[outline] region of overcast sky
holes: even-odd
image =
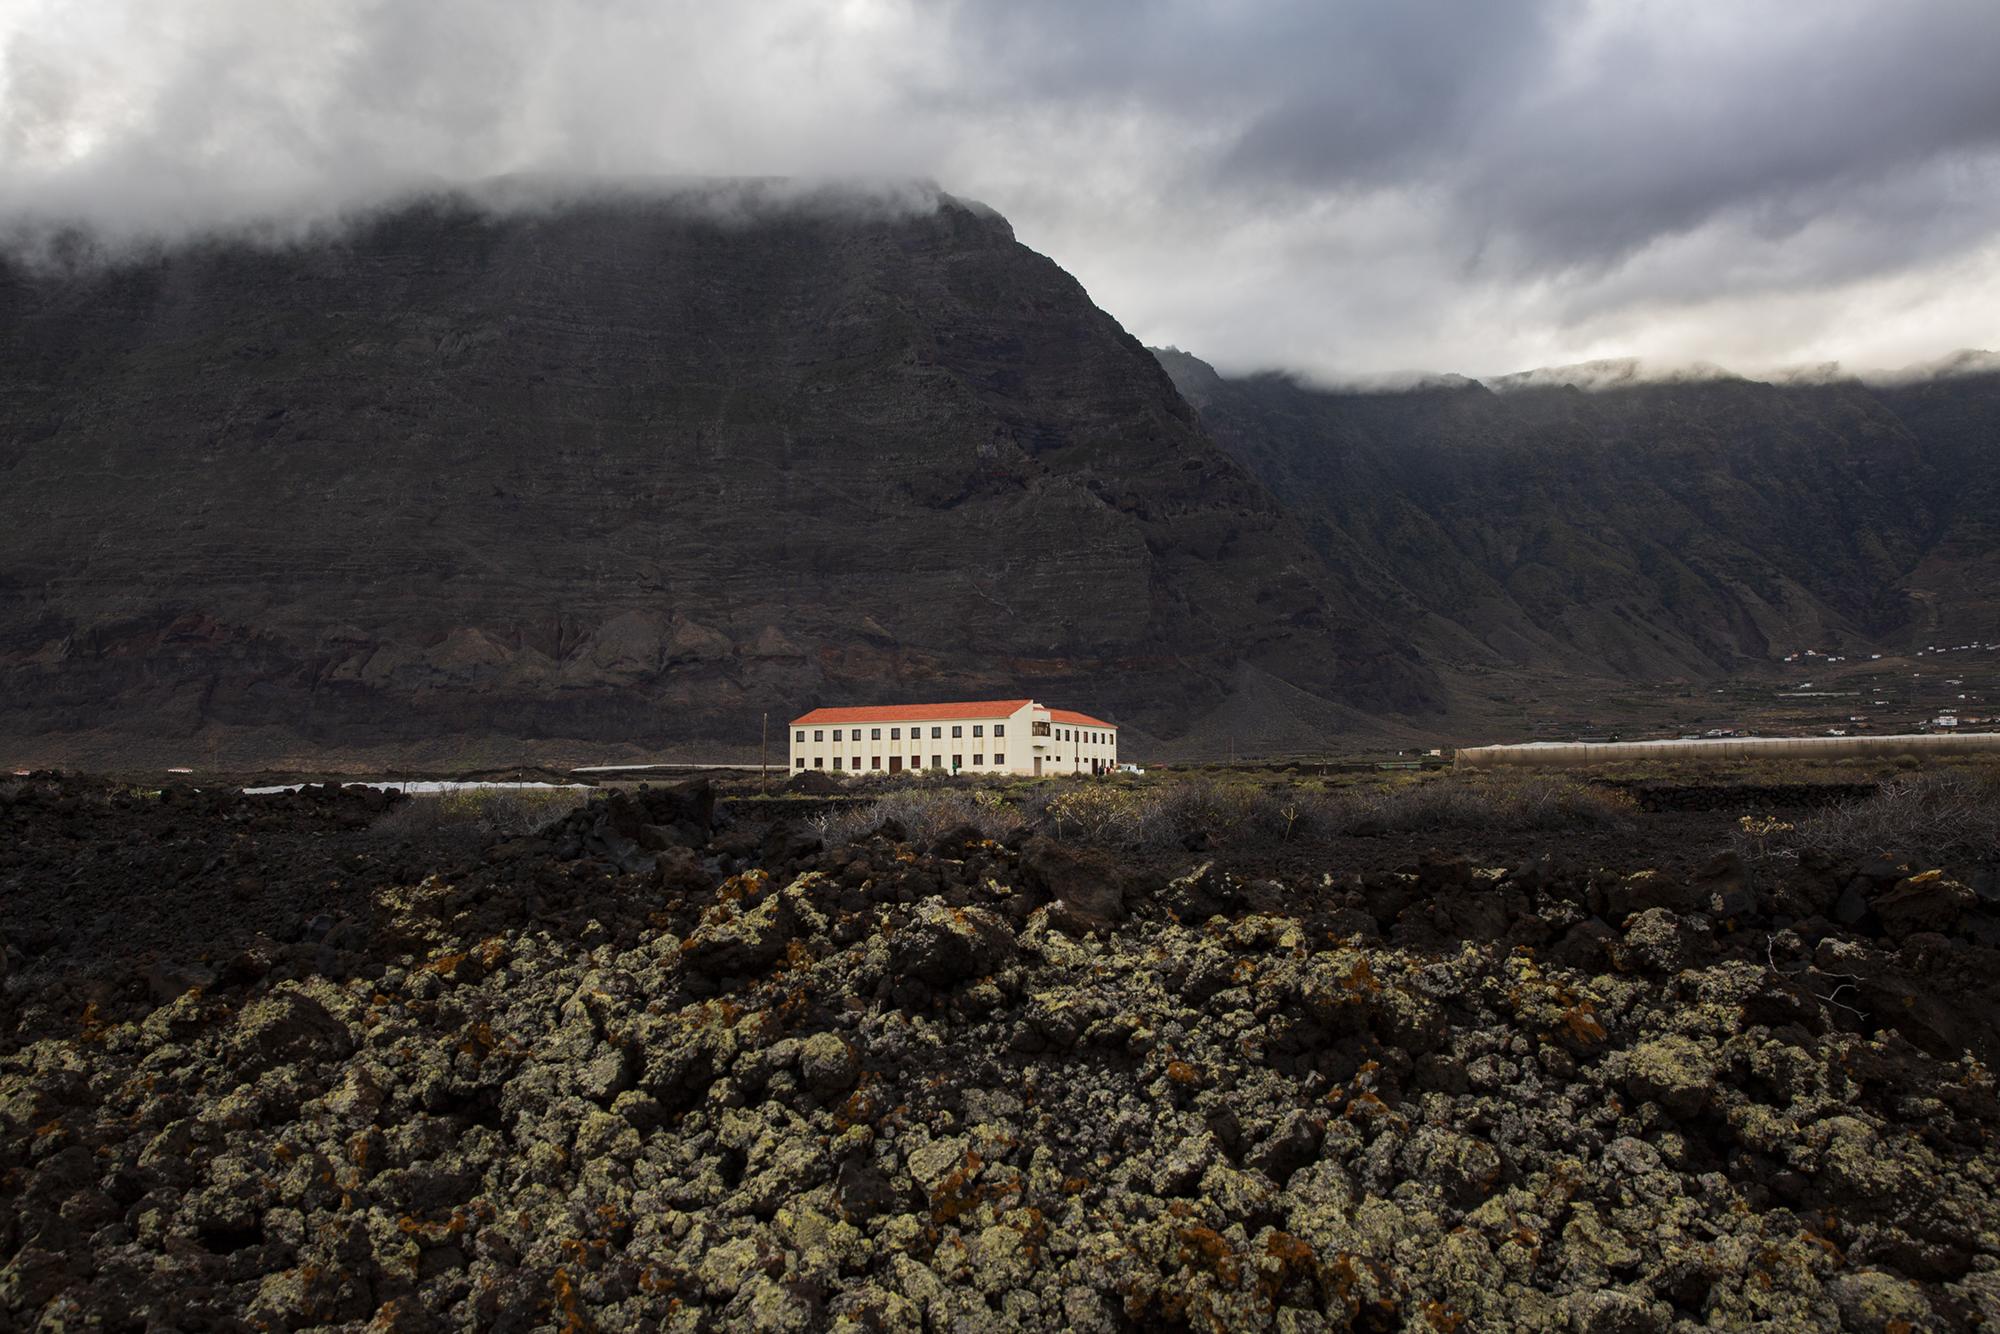
[[[327,211],[418,179],[468,181],[510,172],[920,176],[994,205],[1142,340],[1183,346],[1230,370],[1279,365],[1338,380],[1419,368],[1482,374],[1629,353],[1667,364],[1701,358],[1744,369],[1837,359],[1854,366],[1900,365],[1966,346],[2000,347],[2000,0],[1423,0],[1173,3],[1035,0],[665,3],[618,0],[0,0],[0,208],[78,211],[125,232],[200,225],[284,200]]]

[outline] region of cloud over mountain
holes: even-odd
[[[1311,4],[1117,0],[1080,9],[1040,0],[735,6],[590,0],[557,8],[432,0],[333,0],[316,4],[16,1],[0,7],[0,197],[17,213],[83,215],[114,230],[170,233],[272,213],[327,217],[411,188],[517,173],[921,177],[1000,207],[1030,244],[1056,256],[1141,337],[1198,347],[1228,365],[1280,364],[1331,375],[1423,365],[1478,374],[1620,354],[1757,367],[1822,360],[1895,365],[2000,337],[2000,10],[1982,0],[1634,5],[1595,0]]]

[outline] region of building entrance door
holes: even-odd
[[[1043,758],[1038,756],[1034,758],[1033,770],[1034,776],[1038,777],[1042,775],[1043,763]]]
[[[889,772],[893,773],[897,773],[901,771],[903,766],[903,761],[901,756],[891,756],[889,759]]]

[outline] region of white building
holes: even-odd
[[[1117,727],[1087,714],[1047,707],[1030,698],[971,702],[818,708],[791,722],[791,770],[822,770],[847,776],[925,770],[959,773],[1003,773],[1024,775],[1091,774],[1111,771],[1117,764]]]

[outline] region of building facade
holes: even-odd
[[[1032,776],[1107,773],[1117,765],[1117,730],[1114,724],[1074,711],[1051,708],[1029,698],[951,703],[818,708],[790,722],[790,767],[793,772],[819,771],[849,776],[931,770],[953,773],[1000,773]]]

